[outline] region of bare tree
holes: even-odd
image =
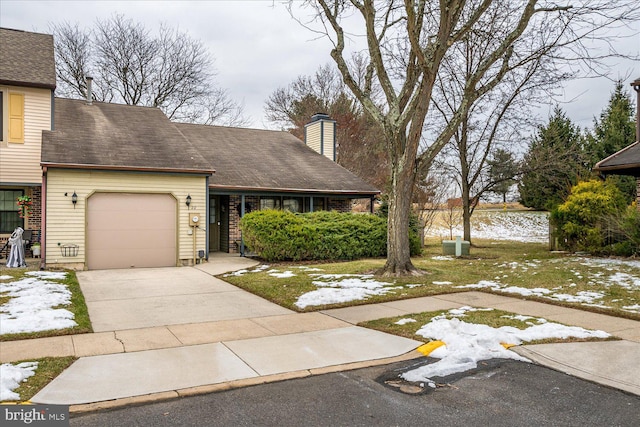
[[[94,77],[93,89],[95,100],[158,107],[171,119],[176,121],[212,124],[240,125],[248,121],[243,117],[242,106],[232,101],[225,90],[214,85],[213,60],[202,43],[175,29],[162,25],[157,35],[152,35],[150,31],[142,25],[120,15],[115,15],[108,19],[98,20],[93,30],[81,30],[77,24],[64,23],[51,26],[54,37],[57,72],[60,84],[57,90],[66,97],[86,97],[86,76]]]
[[[391,178],[389,198],[388,245],[387,262],[380,273],[388,275],[423,274],[411,263],[408,232],[412,195],[416,178],[430,169],[436,156],[455,133],[472,104],[469,100],[492,91],[522,56],[520,49],[548,51],[550,55],[560,55],[561,47],[574,47],[574,52],[582,53],[579,43],[583,37],[598,37],[597,29],[625,19],[632,19],[634,2],[584,1],[575,6],[562,5],[549,1],[442,0],[438,2],[425,0],[391,0],[376,2],[372,0],[320,0],[307,3],[315,8],[320,28],[333,42],[331,54],[346,84],[364,108],[381,127],[391,162]],[[420,145],[435,83],[441,64],[450,48],[457,45],[472,31],[491,31],[498,43],[487,48],[477,69],[469,76],[468,83],[464,88],[463,101],[444,128],[430,129],[433,134],[424,147]],[[357,79],[349,60],[345,39],[361,34],[366,42],[366,73],[363,79]],[[377,102],[371,97],[376,86],[383,92],[382,102]],[[528,38],[538,43],[531,46],[524,45],[523,38],[527,33],[541,36]],[[346,28],[347,23],[359,19],[360,29]]]
[[[300,76],[286,87],[276,89],[265,102],[265,112],[268,120],[293,134],[300,139],[304,139],[304,128],[313,114],[320,112],[326,113],[337,122],[336,137],[336,162],[377,188],[385,189],[389,174],[389,164],[379,126],[370,118],[345,86],[340,75],[336,69],[328,64],[320,67],[312,76]]]

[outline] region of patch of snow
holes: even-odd
[[[434,256],[430,258],[433,260],[442,261],[451,261],[455,259],[451,256]]]
[[[292,272],[293,271],[288,270],[283,272],[279,272],[276,270],[274,271],[269,273],[269,276],[272,276],[278,278],[287,278],[294,277],[297,275]]]
[[[637,269],[640,269],[640,261],[636,260],[623,259],[613,258],[572,258],[572,260],[580,263],[585,266],[625,266]]]
[[[630,274],[618,272],[611,276],[607,280],[611,283],[623,287],[627,289],[640,289],[640,278],[637,277]]]
[[[484,239],[542,243],[548,241],[549,223],[547,214],[539,212],[513,212],[491,211],[478,211],[471,217],[471,234],[473,238]],[[438,228],[435,227],[428,231],[428,235],[433,236],[447,236],[447,239],[451,234],[449,228],[442,227]],[[453,235],[463,235],[462,226],[453,227]]]
[[[432,284],[437,285],[450,285],[453,283],[449,281],[433,281]]]
[[[13,276],[5,275],[0,275],[0,280],[8,280],[13,279]]]
[[[250,270],[248,269],[244,269],[238,270],[234,272],[223,275],[223,277],[236,276],[241,276],[247,273],[254,273],[261,272],[270,268],[270,266],[265,264],[262,264]]]
[[[604,339],[610,335],[602,331],[592,331],[577,327],[571,327],[549,322],[530,326],[523,330],[512,327],[493,328],[487,325],[467,323],[459,319],[434,318],[430,322],[419,329],[417,334],[425,338],[442,341],[446,344],[440,347],[429,355],[440,360],[436,362],[407,372],[400,376],[408,381],[417,382],[435,383],[432,377],[442,377],[476,368],[479,361],[498,358],[528,361],[527,359],[505,348],[500,344],[505,343],[518,345],[529,341],[550,338],[556,338],[565,339],[570,337],[583,338],[595,337]]]
[[[293,267],[295,268],[298,268],[307,272],[323,271],[323,269],[319,268],[315,268],[304,266]]]
[[[414,319],[410,318],[404,318],[399,320],[394,324],[400,325],[404,325],[408,323],[414,323],[418,322]]]
[[[640,304],[636,304],[628,306],[623,306],[622,309],[626,311],[631,312],[640,313]]]
[[[19,400],[20,396],[14,392],[20,385],[24,381],[35,374],[38,364],[37,362],[24,362],[17,365],[6,363],[0,365],[0,401],[12,401]]]
[[[30,271],[32,272],[28,272],[24,273],[28,276],[31,276],[36,277],[41,279],[58,280],[62,280],[66,278],[68,273],[64,272],[42,271]]]
[[[593,304],[595,300],[604,298],[604,294],[602,292],[582,291],[578,291],[575,295],[567,294],[553,294],[548,298],[554,299],[559,301],[568,302],[588,304]]]
[[[366,299],[371,296],[378,295],[383,295],[398,289],[402,289],[402,287],[396,286],[392,286],[394,283],[382,282],[373,279],[373,275],[345,275],[312,275],[319,279],[324,279],[329,281],[314,280],[312,283],[318,287],[319,289],[301,295],[295,303],[296,306],[302,309],[309,306],[332,304]]]
[[[10,299],[0,306],[0,334],[18,333],[70,328],[76,326],[73,313],[65,309],[55,307],[69,305],[71,300],[71,294],[66,285],[39,279],[33,277],[23,278],[23,279],[7,283],[0,283],[0,294]],[[62,276],[53,276],[58,278]]]

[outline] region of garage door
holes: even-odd
[[[88,198],[87,227],[87,264],[89,269],[108,269],[119,268],[176,266],[176,251],[177,232],[176,205],[175,197],[165,194],[97,193]]]

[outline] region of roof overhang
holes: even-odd
[[[365,198],[375,196],[381,193],[380,191],[367,191],[345,190],[317,189],[285,188],[263,187],[232,186],[224,185],[210,184],[208,188],[223,191],[255,193],[283,193],[306,194],[316,194],[342,196],[346,197],[351,196],[351,197],[355,196]]]
[[[624,156],[628,151],[640,149],[640,142],[636,141],[635,143],[631,144],[623,149],[600,161],[593,167],[593,170],[605,175],[609,174],[630,175],[640,177],[640,162],[634,161],[635,162],[624,163],[616,162],[619,157]]]
[[[210,176],[214,174],[215,170],[175,168],[162,168],[140,167],[128,166],[106,165],[74,164],[59,163],[45,162],[41,162],[41,166],[44,168],[75,169],[93,170],[114,171],[144,172],[149,173],[160,173],[183,174],[195,174],[199,175]]]
[[[0,84],[10,86],[17,86],[37,88],[42,88],[46,89],[55,90],[56,86],[55,84],[38,83],[30,82],[26,82],[10,80],[6,80],[0,79]]]

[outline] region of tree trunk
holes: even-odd
[[[463,179],[462,192],[462,197],[463,231],[463,240],[471,242],[471,228],[470,224],[471,212],[471,208],[470,191],[469,186],[465,184]]]
[[[409,234],[408,234],[414,176],[415,172],[411,166],[405,165],[394,165],[392,173],[392,186],[389,198],[388,227],[387,240],[387,260],[384,267],[377,273],[383,276],[392,277],[411,275],[420,275],[424,273],[413,266],[410,256]]]

